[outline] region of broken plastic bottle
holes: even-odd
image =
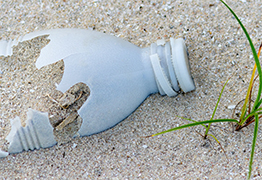
[[[82,124],[78,133],[82,136],[92,135],[108,129],[114,126],[128,116],[151,94],[159,92],[161,95],[176,96],[181,90],[186,93],[195,89],[195,85],[191,76],[187,50],[183,39],[176,39],[170,38],[170,43],[160,39],[156,43],[152,43],[150,47],[144,48],[140,48],[128,42],[117,37],[90,30],[76,29],[54,29],[30,33],[16,40],[6,41],[0,41],[0,55],[8,56],[12,54],[12,46],[19,42],[29,40],[39,36],[48,35],[49,42],[42,50],[36,62],[36,67],[39,68],[56,62],[63,59],[65,68],[61,82],[57,85],[57,90],[64,92],[75,84],[80,82],[86,84],[90,90],[90,95],[84,104],[78,111],[83,120]]]

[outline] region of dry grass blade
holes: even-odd
[[[239,122],[241,124],[243,124],[243,121],[245,121],[245,124],[243,125],[238,125],[236,128],[237,132],[238,131],[243,128],[247,126],[253,122],[254,122],[254,116],[252,116],[247,119],[243,118],[246,116],[247,107],[246,107],[248,102],[249,106],[248,104],[248,114],[252,113],[251,112],[251,101],[252,91],[256,78],[257,80],[258,74],[255,78],[256,68],[256,64],[255,64],[253,69],[251,78],[248,89],[245,100],[245,102],[242,108],[241,115]],[[260,55],[262,47],[262,42],[259,48],[258,54],[257,55],[259,59]]]
[[[249,99],[251,99],[251,94],[252,88],[254,84],[254,79],[257,67],[257,65],[255,64],[253,69],[252,74],[249,85],[248,90],[246,96],[245,102],[243,106],[241,114],[240,121],[242,121],[245,115],[246,107]],[[261,44],[257,55],[258,57],[259,58],[261,50],[262,44]]]

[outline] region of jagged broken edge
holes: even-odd
[[[26,125],[24,128],[21,124],[20,118],[19,117],[13,118],[15,119],[10,120],[11,126],[11,130],[6,139],[10,144],[8,148],[8,153],[18,153],[24,151],[32,150],[42,148],[47,148],[53,146],[58,143],[55,140],[53,133],[53,128],[49,122],[48,113],[43,113],[39,111],[29,108],[27,114],[27,118]],[[2,153],[4,157],[8,155],[7,152]],[[1,150],[0,152],[0,158],[1,156]]]
[[[9,154],[10,153],[0,150],[0,158],[3,158],[8,156]]]

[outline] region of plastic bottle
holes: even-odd
[[[194,83],[191,77],[186,47],[183,39],[176,39],[171,38],[169,43],[163,40],[159,40],[146,48],[140,48],[128,42],[117,37],[90,30],[76,29],[54,29],[30,33],[17,40],[9,41],[0,41],[0,55],[8,56],[12,54],[12,46],[21,41],[29,40],[35,37],[48,34],[49,44],[42,49],[39,57],[36,62],[37,69],[62,59],[64,60],[65,68],[63,77],[57,89],[64,92],[77,83],[81,82],[87,85],[90,89],[90,95],[85,103],[78,111],[83,120],[79,133],[82,136],[98,133],[112,127],[127,117],[151,94],[159,92],[161,95],[176,96],[181,90],[186,93],[195,89]]]

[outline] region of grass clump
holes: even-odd
[[[251,48],[255,62],[248,88],[245,99],[239,102],[235,108],[242,102],[245,101],[241,109],[240,119],[214,119],[215,114],[220,100],[225,87],[229,80],[227,80],[222,89],[213,112],[211,119],[202,121],[197,121],[181,117],[180,118],[193,122],[188,124],[177,127],[158,133],[152,135],[147,137],[152,137],[163,134],[169,132],[178,130],[194,126],[202,125],[206,129],[205,133],[203,137],[206,138],[209,136],[213,137],[219,144],[222,147],[219,141],[212,134],[208,134],[212,123],[229,122],[233,122],[236,126],[235,130],[238,131],[254,122],[254,127],[252,147],[250,156],[249,169],[248,179],[252,178],[251,177],[252,167],[254,154],[258,130],[259,120],[262,116],[262,106],[261,108],[262,100],[261,96],[262,88],[262,75],[261,66],[259,61],[260,51],[261,53],[262,43],[260,46],[258,53],[256,53],[253,43],[247,31],[242,23],[238,17],[230,7],[222,0],[220,0],[234,16],[240,25],[245,34]],[[252,90],[255,82],[258,77],[259,81],[259,85],[256,98],[252,104]],[[256,72],[257,72],[257,76],[255,77]],[[225,152],[223,148],[221,149]]]

